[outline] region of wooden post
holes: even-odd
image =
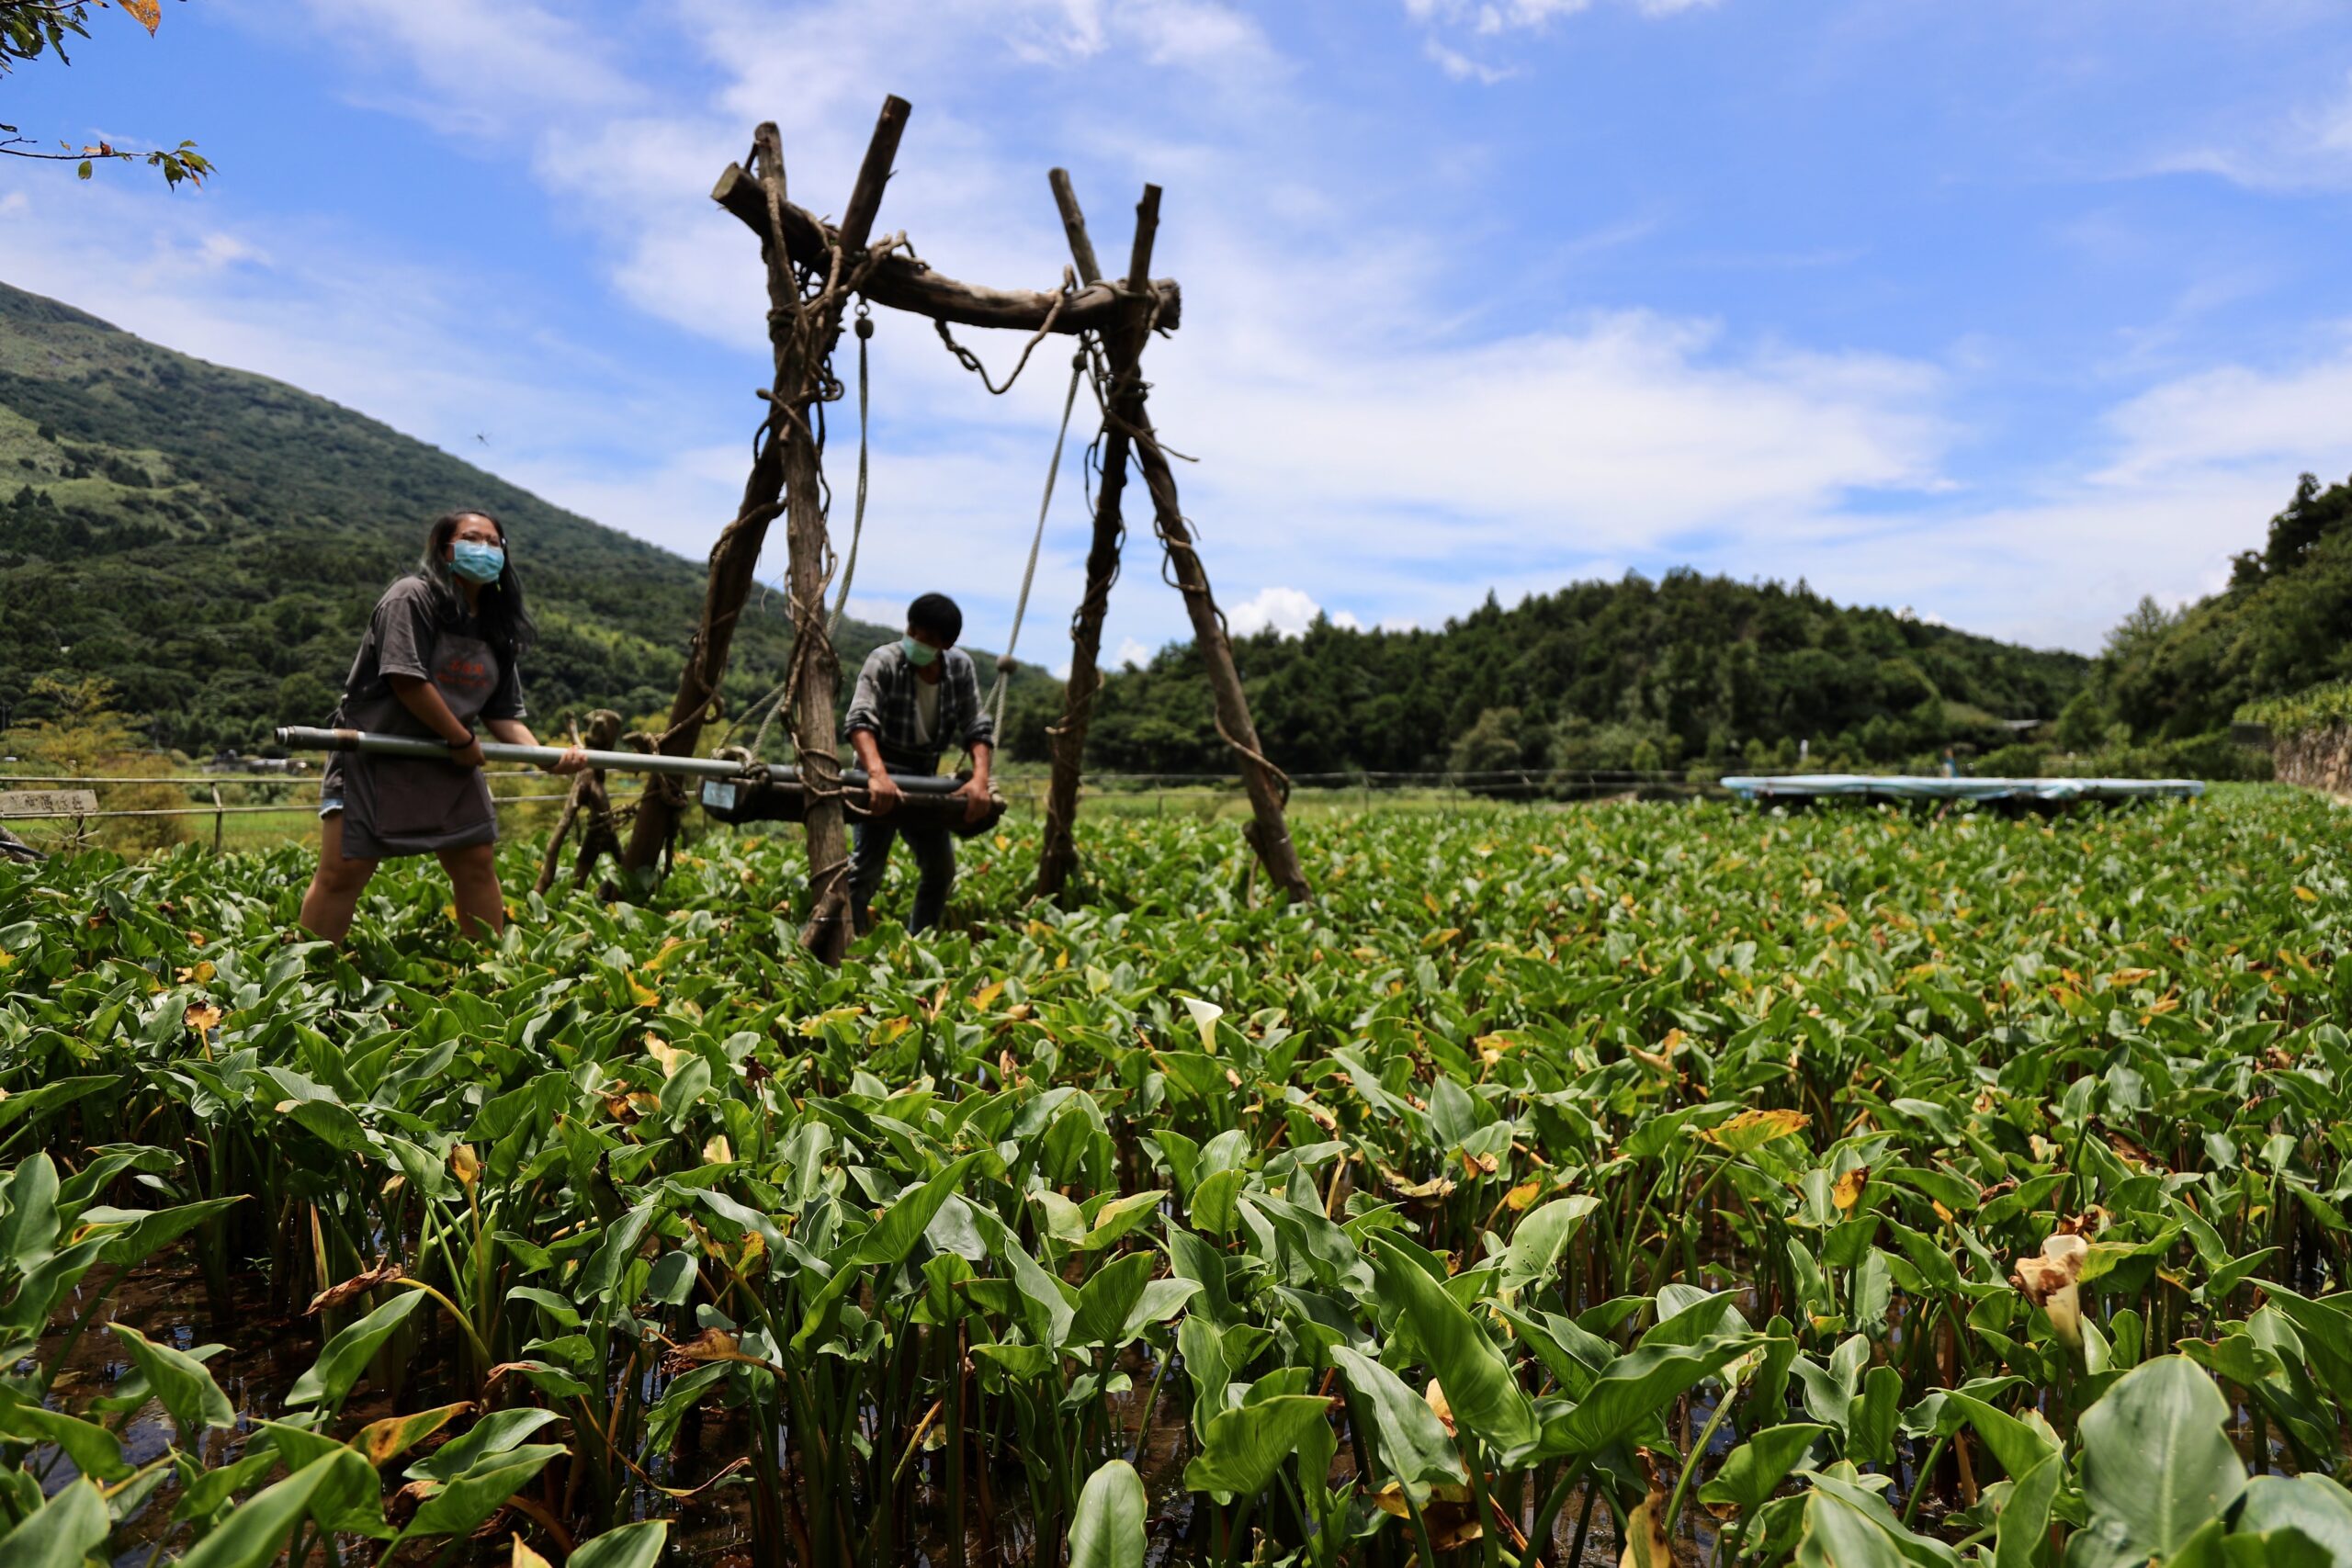
[[[1172,471],[1146,419],[1138,414],[1134,447],[1154,505],[1156,525],[1185,604],[1210,683],[1221,737],[1240,754],[1242,777],[1252,806],[1253,820],[1245,832],[1272,879],[1293,902],[1307,901],[1312,895],[1286,827],[1284,813],[1286,786],[1264,756],[1233,659],[1223,619],[1181,511]]]
[[[602,853],[620,852],[611,818],[605,773],[601,769],[590,769],[573,776],[559,820],[550,833],[534,890],[542,897],[552,888],[564,842],[576,822],[581,829],[573,886],[582,886],[595,861]],[[584,737],[575,722],[572,731],[573,743],[596,750],[611,750],[620,739],[622,719],[615,710],[601,709],[592,712]]]
[[[813,909],[801,941],[827,963],[838,963],[848,940],[845,831],[837,790],[839,761],[832,705],[840,671],[820,604],[829,552],[811,414],[839,329],[845,293],[835,288],[813,303],[803,302],[794,264],[779,132],[768,122],[755,131],[755,174],[766,219],[759,223],[770,299],[769,323],[775,371],[766,427],[738,513],[713,550],[704,614],[660,750],[663,754],[692,754],[717,697],[735,624],[749,593],[768,525],[779,513],[786,517],[788,602],[794,610],[792,731],[800,769],[814,788],[807,822]],[[802,257],[813,272],[839,282],[862,259],[911,106],[895,96],[886,98],[837,237],[817,231],[822,252]],[[648,782],[622,863],[636,870],[652,864],[675,823],[677,798],[657,781]],[[715,197],[741,182],[730,168]]]
[[[1071,623],[1072,654],[1062,721],[1049,731],[1051,767],[1035,891],[1042,897],[1059,898],[1078,861],[1074,832],[1086,736],[1100,681],[1098,650],[1109,592],[1117,576],[1125,529],[1121,511],[1129,449],[1128,423],[1141,412],[1142,388],[1134,374],[1140,347],[1139,333],[1131,324],[1106,333],[1105,353],[1111,363],[1113,415],[1106,415],[1085,591]],[[1068,173],[1058,167],[1048,175],[1082,284],[1100,282],[1099,264]],[[1148,268],[1155,237],[1159,187],[1147,185],[1132,248],[1128,283],[1148,285]]]
[[[832,293],[815,308],[823,312],[802,337],[811,352],[794,388],[795,405],[784,426],[789,597],[794,617],[793,665],[797,673],[791,720],[797,763],[809,799],[805,820],[811,899],[810,916],[799,938],[804,947],[828,965],[841,963],[852,934],[848,871],[849,849],[840,784],[840,740],[833,709],[841,673],[823,603],[831,558],[811,414],[841,325],[845,293]],[[834,264],[844,274],[865,253],[911,106],[904,98],[887,96],[840,226]],[[781,213],[783,199],[780,153],[774,207]]]
[[[751,469],[737,516],[724,528],[710,555],[705,604],[670,715],[669,726],[659,739],[658,755],[693,755],[720,688],[737,620],[752,582],[768,525],[781,509],[777,500],[783,482],[782,455],[772,424]],[[673,784],[659,775],[648,775],[637,804],[630,837],[619,861],[625,870],[639,871],[654,866],[670,839],[682,801]]]
[[[1104,426],[1102,466],[1086,592],[1072,626],[1073,654],[1063,722],[1053,733],[1052,776],[1036,891],[1058,897],[1076,862],[1074,824],[1084,741],[1099,679],[1100,629],[1125,533],[1119,510],[1128,454],[1136,456],[1153,502],[1155,521],[1185,604],[1210,683],[1220,733],[1238,752],[1254,818],[1246,834],[1272,878],[1294,902],[1312,897],[1283,819],[1283,786],[1262,753],[1224,626],[1179,503],[1173,474],[1152,433],[1137,367],[1150,328],[1148,265],[1156,233],[1160,190],[1148,184],[1139,205],[1129,276],[1130,318],[1105,339],[1114,383]],[[1098,266],[1067,173],[1057,169],[1050,178],[1080,272]]]

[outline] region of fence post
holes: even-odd
[[[211,801],[215,808],[215,833],[212,851],[217,856],[222,852],[224,817],[218,784],[213,784],[209,790]]]

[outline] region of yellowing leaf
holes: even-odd
[[[1674,1557],[1664,1515],[1668,1499],[1660,1478],[1655,1456],[1647,1449],[1636,1450],[1647,1476],[1645,1495],[1626,1523],[1620,1568],[1672,1568]]]
[[[1860,1201],[1869,1178],[1869,1167],[1859,1166],[1838,1178],[1831,1193],[1833,1203],[1840,1213],[1850,1213]]]
[[[186,1009],[183,1015],[184,1023],[201,1036],[221,1024],[224,1014],[220,1007],[209,1001],[192,1004]]]
[[[1427,1383],[1424,1392],[1424,1403],[1450,1434],[1455,1430],[1455,1421],[1449,1402],[1439,1381],[1433,1378]]]
[[[1715,1128],[1698,1129],[1695,1136],[1731,1154],[1744,1154],[1778,1140],[1804,1131],[1811,1124],[1807,1113],[1792,1109],[1764,1110],[1753,1109],[1739,1113]]]
[[[481,1165],[476,1152],[469,1144],[459,1143],[450,1151],[449,1163],[452,1173],[462,1186],[471,1188],[480,1178]]]
[[[1004,981],[996,981],[983,987],[973,998],[973,1006],[976,1010],[987,1011],[1002,994],[1005,988]]]
[[[647,1052],[661,1066],[665,1081],[676,1073],[694,1054],[686,1050],[672,1046],[657,1038],[648,1035],[645,1043]]]
[[[1532,1206],[1542,1190],[1541,1178],[1532,1178],[1526,1181],[1510,1190],[1505,1196],[1505,1203],[1515,1212],[1522,1212]]]
[[[514,1536],[510,1568],[550,1568],[548,1560],[527,1546],[519,1533]]]
[[[2317,902],[2317,895],[2309,888],[2297,884],[2293,888],[2294,896],[2300,900],[2305,902]]]
[[[633,971],[629,971],[625,976],[633,1006],[650,1008],[657,1007],[661,999],[658,993],[639,981]]]
[[[728,1137],[722,1134],[712,1137],[702,1148],[702,1158],[706,1164],[730,1164],[734,1158]]]

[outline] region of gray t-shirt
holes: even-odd
[[[439,739],[401,703],[389,680],[396,675],[431,681],[457,718],[472,728],[484,719],[522,718],[526,711],[515,660],[483,636],[486,628],[466,612],[462,598],[419,574],[395,581],[379,601],[348,676],[336,726],[414,738]],[[344,800],[343,846],[345,858],[381,858],[495,841],[496,821],[483,774],[442,761],[335,753],[322,775],[322,796]]]

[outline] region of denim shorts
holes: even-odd
[[[344,801],[340,795],[326,795],[322,797],[318,810],[318,816],[322,819],[328,817],[339,814],[344,810]]]

